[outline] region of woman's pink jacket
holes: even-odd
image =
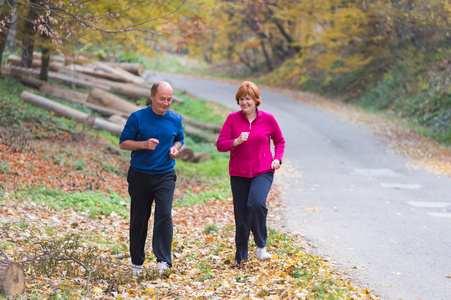
[[[281,163],[285,147],[285,140],[278,124],[272,114],[257,109],[257,117],[250,123],[243,111],[238,111],[230,114],[227,118],[221,130],[217,143],[217,151],[224,152],[230,151],[229,172],[229,176],[237,176],[251,178],[267,172],[275,172],[271,168],[272,159],[278,159]],[[248,140],[235,147],[232,147],[234,140],[239,137],[242,132],[250,132]],[[274,158],[271,150],[271,138],[274,145]]]

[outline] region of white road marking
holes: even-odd
[[[385,188],[402,189],[410,190],[413,189],[420,189],[424,186],[417,184],[412,184],[394,183],[380,183],[380,186]]]
[[[390,177],[399,177],[403,176],[402,174],[395,172],[389,169],[354,169],[351,175],[371,176],[375,176]]]
[[[429,212],[428,215],[434,217],[438,217],[451,218],[451,213],[447,213],[433,212]]]
[[[451,205],[451,203],[449,202],[436,202],[418,201],[407,201],[407,203],[411,205],[416,207],[435,208],[444,208],[450,205]]]

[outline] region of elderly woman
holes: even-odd
[[[285,147],[285,140],[277,122],[272,114],[259,110],[258,106],[262,103],[258,87],[252,82],[246,81],[239,87],[235,97],[241,110],[230,114],[224,123],[217,142],[217,149],[221,152],[230,151],[229,171],[233,200],[236,230],[235,237],[236,248],[235,261],[238,266],[248,260],[248,244],[251,231],[256,245],[256,257],[260,260],[267,260],[272,257],[266,250],[267,230],[266,219],[268,210],[266,206],[266,200],[273,181],[275,170],[280,168]],[[271,151],[271,138],[274,145],[274,157]]]

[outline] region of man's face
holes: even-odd
[[[165,83],[161,83],[156,94],[154,95],[151,94],[152,105],[151,107],[154,112],[159,115],[164,115],[170,107],[172,100],[173,94],[173,90],[169,84]]]

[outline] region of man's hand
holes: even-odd
[[[179,151],[176,147],[172,146],[174,147],[171,147],[169,151],[169,155],[171,159],[176,159],[179,155]]]
[[[159,141],[157,139],[151,138],[149,140],[145,141],[143,141],[143,149],[152,150],[154,150],[159,143]]]

